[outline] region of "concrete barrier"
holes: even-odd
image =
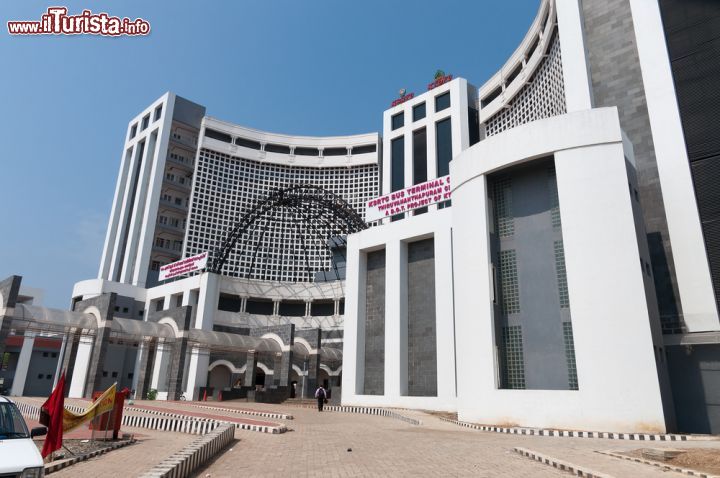
[[[141,475],[141,478],[184,478],[190,476],[193,472],[225,449],[234,439],[234,427],[229,424],[224,424],[204,435],[156,465],[150,470]]]

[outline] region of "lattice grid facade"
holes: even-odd
[[[504,388],[513,389],[526,389],[523,346],[522,330],[521,326],[508,326],[502,328],[502,347],[504,358],[503,368]]]
[[[523,124],[533,121],[567,113],[566,106],[561,51],[559,36],[556,31],[544,62],[538,69],[531,80],[526,84],[513,100],[509,102],[507,107],[487,120],[485,124],[487,136],[491,136]]]
[[[185,257],[207,251],[213,252],[222,242],[236,221],[272,192],[294,185],[308,184],[321,187],[343,198],[364,218],[366,201],[379,195],[379,168],[375,163],[348,167],[329,167],[323,168],[274,164],[245,159],[202,148],[199,154],[185,246]],[[307,228],[296,211],[282,210],[274,218],[264,218],[256,221],[255,231],[265,233],[254,233],[250,242],[252,247],[244,247],[242,240],[230,254],[222,271],[222,275],[269,281],[312,282],[315,278],[308,271],[332,270],[331,254],[318,237],[326,233],[327,227],[317,224],[314,229]]]
[[[565,347],[566,362],[568,369],[568,388],[571,390],[579,390],[574,344],[573,331],[571,322],[563,322],[563,335]]]

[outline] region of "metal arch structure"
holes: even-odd
[[[321,272],[311,268],[304,234],[308,233],[318,241],[322,241],[325,248],[329,250],[331,242],[339,240],[345,244],[344,236],[366,229],[367,225],[357,212],[344,199],[330,191],[318,186],[304,184],[292,186],[273,192],[240,217],[229,230],[223,242],[217,247],[212,256],[209,271],[221,274],[231,252],[240,244],[253,251],[252,263],[246,274],[247,279],[252,275],[258,253],[263,246],[262,240],[268,229],[268,225],[277,219],[278,215],[284,216],[288,214],[294,217],[292,226],[298,230],[304,255],[305,268],[311,281],[315,272]],[[336,268],[335,275],[340,278]]]

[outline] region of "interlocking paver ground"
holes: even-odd
[[[423,424],[417,427],[393,418],[337,412],[324,412],[292,406],[252,404],[255,410],[270,410],[293,414],[295,420],[275,420],[286,425],[290,432],[280,435],[269,435],[236,430],[238,442],[196,473],[197,477],[223,477],[246,476],[261,477],[322,475],[332,477],[400,476],[561,477],[569,474],[520,456],[512,451],[513,447],[519,446],[618,478],[628,477],[639,478],[662,476],[668,478],[688,476],[598,454],[599,450],[621,451],[649,447],[683,447],[720,448],[720,441],[662,442],[527,436],[485,432],[460,427],[419,411],[397,410],[402,415],[420,420]],[[56,476],[135,476],[184,446],[196,436],[139,429],[139,433],[149,435],[142,443],[116,451],[70,468]],[[190,414],[194,408],[183,402],[154,402],[154,406]],[[222,407],[242,408],[248,405],[244,402],[222,402]],[[197,409],[198,417],[206,413]]]
[[[137,476],[148,470],[168,456],[178,451],[198,437],[188,434],[122,427],[124,433],[136,433],[137,443],[110,452],[73,465],[50,475],[57,478],[92,477],[106,477],[125,476],[130,477]]]
[[[511,451],[514,446],[521,446],[617,477],[654,477],[660,475],[669,478],[676,478],[682,475],[598,454],[595,450],[632,449],[650,445],[645,442],[631,442],[615,440],[558,438],[509,435],[471,430],[447,423],[429,415],[413,411],[398,411],[403,415],[422,420],[422,426],[414,426],[390,418],[345,413],[323,412],[287,406],[296,419],[286,424],[292,431],[283,435],[269,436],[236,432],[240,442],[197,473],[196,477],[269,476],[301,476],[321,475],[335,477],[396,476],[557,477],[571,475],[520,456]],[[685,442],[682,446],[720,447],[720,442]],[[652,443],[652,446],[673,447],[678,443]],[[233,407],[233,402],[224,402],[223,406]]]

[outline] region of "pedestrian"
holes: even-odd
[[[327,401],[327,394],[325,389],[324,389],[321,384],[317,389],[315,393],[315,398],[317,399],[318,405],[318,409],[321,413],[323,410],[323,406]]]

